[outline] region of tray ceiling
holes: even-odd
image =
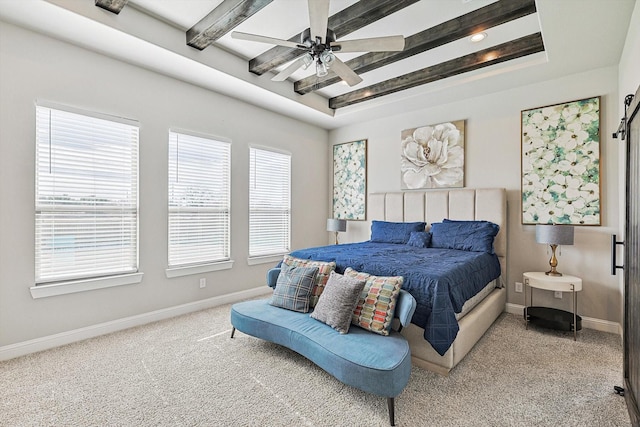
[[[326,77],[317,77],[312,68],[295,71],[285,82],[271,82],[271,78],[305,53],[298,49],[230,38],[231,30],[298,42],[301,33],[310,26],[306,0],[30,0],[22,2],[0,0],[0,17],[184,80],[329,128],[380,115],[391,106],[428,105],[451,95],[450,99],[472,96],[590,69],[617,64],[635,0],[404,0],[330,0],[329,28],[335,31],[337,41],[396,35],[405,36],[405,49],[399,52],[339,53],[335,54],[363,78],[362,82],[351,88],[330,71]],[[37,21],[54,12],[68,21],[67,25],[41,27]],[[483,31],[487,38],[475,44],[469,36]],[[82,26],[85,39],[70,30],[69,25]],[[173,60],[176,66],[158,66],[160,57]],[[219,84],[207,82],[207,71]],[[29,4],[21,8],[17,3]]]

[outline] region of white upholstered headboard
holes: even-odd
[[[472,189],[465,188],[461,189],[374,193],[368,195],[368,219],[401,222],[426,221],[429,228],[431,223],[440,222],[445,218],[457,220],[487,220],[499,225],[500,230],[494,241],[495,251],[500,260],[502,271],[502,286],[507,276],[507,213],[506,190],[502,188]]]

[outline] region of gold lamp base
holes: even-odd
[[[556,244],[552,244],[550,245],[552,252],[552,256],[549,262],[551,268],[549,271],[545,272],[546,275],[553,276],[562,276],[562,273],[558,272],[556,269],[558,263],[555,252],[556,252],[557,245]]]

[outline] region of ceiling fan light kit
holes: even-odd
[[[327,75],[328,73],[328,65],[324,63],[319,59],[318,60],[316,64],[316,75],[319,77],[323,77]]]
[[[358,85],[363,79],[334,54],[340,52],[403,51],[405,42],[403,35],[351,40],[337,42],[334,31],[328,28],[328,22],[329,0],[308,0],[310,27],[302,32],[300,43],[296,43],[292,41],[234,31],[230,34],[234,38],[257,42],[272,44],[307,51],[304,55],[293,62],[273,77],[273,81],[284,81],[296,71],[301,68],[307,70],[312,63],[316,63],[316,77],[323,77],[327,75],[330,69],[350,86]]]
[[[335,34],[332,30],[328,29],[323,43],[321,37],[316,37],[316,41],[311,39],[311,29],[306,29],[301,36],[301,47],[309,51],[303,57],[303,69],[307,69],[314,61],[316,65],[316,77],[323,77],[327,75],[331,65],[335,59],[332,49],[331,42],[335,41]]]
[[[302,58],[303,62],[303,69],[308,69],[308,68],[314,61],[313,57],[310,53],[306,53]]]

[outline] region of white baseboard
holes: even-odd
[[[582,316],[582,327],[615,334],[622,336],[622,328],[619,323],[605,320]],[[518,315],[523,316],[524,305],[508,303],[505,306],[505,312]]]
[[[56,334],[0,347],[0,361],[8,360],[17,357],[91,338],[102,335],[161,320],[217,306],[236,302],[244,299],[256,297],[270,293],[271,289],[265,286],[197,301],[116,320]]]
[[[221,305],[233,303],[244,299],[256,297],[271,293],[270,288],[259,286],[261,287],[197,301],[116,320],[56,334],[18,343],[0,347],[0,361],[8,360],[14,358],[83,340],[145,324]],[[582,316],[582,327],[622,335],[622,328],[619,323]],[[524,306],[516,304],[506,303],[504,312],[522,316]]]

